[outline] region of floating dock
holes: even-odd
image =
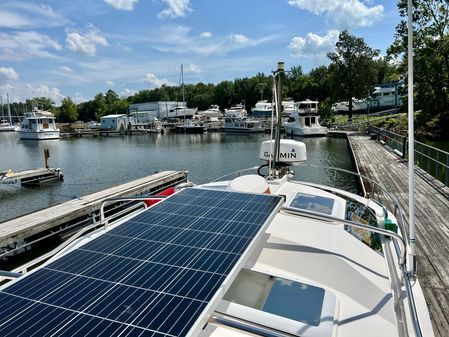
[[[449,189],[441,183],[419,168],[415,166],[416,186],[415,190],[416,210],[417,256],[418,265],[417,274],[427,302],[434,331],[436,337],[449,337]],[[408,229],[408,203],[409,199],[408,186],[408,162],[403,160],[400,156],[388,147],[367,136],[349,135],[349,139],[360,173],[379,182],[391,193],[395,196],[404,212],[405,222]],[[376,198],[388,205],[388,198],[383,198],[382,193],[375,193]]]
[[[89,195],[63,203],[32,213],[1,223],[0,224],[0,261],[2,256],[9,255],[12,250],[17,251],[26,246],[50,236],[59,235],[63,235],[93,223],[99,219],[99,209],[103,200],[114,197],[135,196],[139,196],[153,194],[187,180],[187,173],[183,171],[164,171]]]
[[[15,172],[11,170],[4,172],[0,172],[0,183],[7,184],[19,183],[23,185],[32,185],[46,182],[56,180],[63,180],[63,174],[59,168],[37,168],[33,169]]]

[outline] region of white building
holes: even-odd
[[[171,118],[185,118],[183,117],[191,118],[196,113],[197,109],[187,108],[186,103],[182,102],[170,101],[161,101],[157,102],[152,102],[133,104],[129,105],[129,114],[134,117],[137,123],[142,123],[153,122],[156,118],[160,120],[164,120]]]
[[[114,115],[110,115],[102,116],[101,119],[101,129],[114,130],[118,130],[122,129],[125,130],[129,127],[128,126],[129,123],[134,124],[134,118],[130,118],[125,114],[118,114]]]

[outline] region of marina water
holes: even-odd
[[[44,148],[48,148],[50,153],[49,166],[55,168],[61,168],[64,175],[64,181],[54,181],[37,187],[23,187],[19,184],[7,185],[0,184],[0,222],[59,203],[83,196],[164,170],[187,170],[189,180],[198,184],[207,182],[236,170],[262,165],[263,161],[258,159],[261,142],[270,138],[267,134],[242,135],[210,132],[203,134],[151,134],[115,137],[83,138],[44,141],[22,140],[14,133],[0,133],[0,170],[12,169],[16,171],[39,167],[44,167]],[[325,137],[295,139],[305,142],[309,157],[305,165],[336,167],[352,171],[353,167],[349,146],[346,139]],[[298,178],[333,185],[335,176],[334,172],[310,167],[293,167]],[[357,187],[353,178],[339,176],[337,187],[355,191]]]

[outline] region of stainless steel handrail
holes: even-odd
[[[100,220],[96,222],[81,229],[60,245],[52,250],[12,270],[10,276],[0,275],[0,277],[7,278],[15,278],[23,275],[30,268],[52,257],[60,253],[63,249],[67,247],[77,239],[86,233],[94,229],[97,229],[102,227],[107,228],[108,223],[108,219],[104,217],[104,207],[106,202],[113,203],[111,202],[128,201],[142,201],[152,199],[162,199],[167,196],[147,196],[145,197],[124,197],[110,198],[103,200],[103,201],[100,207]],[[144,202],[137,204],[140,206],[144,206],[144,208],[148,208]],[[112,217],[115,218],[116,214],[112,215]],[[3,272],[7,273],[7,271],[0,271]]]
[[[113,202],[128,201],[138,201],[155,200],[160,200],[165,198],[168,196],[140,196],[138,197],[120,197],[108,198],[103,200],[100,206],[100,223],[104,223],[105,228],[107,228],[109,223],[107,219],[105,219],[104,212],[104,207],[108,204],[115,203]],[[144,202],[145,208],[147,208],[146,204]]]

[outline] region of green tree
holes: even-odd
[[[333,73],[334,86],[337,90],[341,90],[342,95],[349,101],[349,114],[348,118],[352,120],[352,97],[360,97],[365,95],[368,90],[370,85],[376,81],[376,75],[375,58],[379,55],[379,51],[373,49],[367,45],[363,39],[352,35],[346,30],[340,33],[335,52],[328,53],[328,56],[332,62],[330,68]]]
[[[78,117],[77,108],[76,104],[74,103],[70,97],[66,97],[62,100],[62,104],[60,108],[60,114],[59,116],[61,121],[66,122],[72,122],[76,121]]]
[[[413,0],[414,41],[414,66],[416,103],[416,108],[422,110],[417,127],[435,127],[431,131],[447,137],[447,129],[449,125],[449,11],[449,2],[445,0]],[[407,13],[407,0],[400,0],[398,6],[400,14],[404,19],[396,28],[395,42],[388,50],[388,55],[398,57],[404,54],[400,68],[405,75],[407,70],[407,27],[406,23]]]
[[[26,99],[26,103],[27,109],[31,110],[36,107],[43,110],[50,110],[55,107],[55,103],[51,98],[45,97],[35,97],[31,99]]]

